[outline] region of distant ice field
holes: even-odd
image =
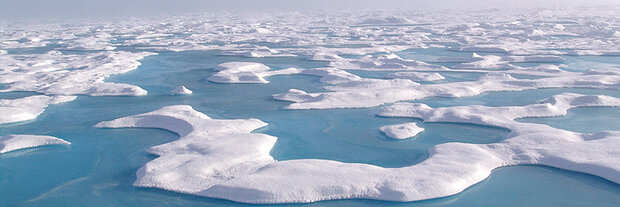
[[[140,20],[136,23],[87,25],[41,25],[29,27],[30,37],[14,32],[27,27],[12,24],[0,33],[0,120],[0,137],[14,134],[46,135],[72,144],[25,148],[0,154],[0,206],[250,206],[259,203],[276,206],[411,206],[531,206],[550,205],[573,206],[613,206],[620,202],[620,155],[614,146],[620,146],[620,55],[620,19],[616,16],[590,16],[576,10],[574,15],[538,13],[527,19],[505,16],[493,21],[463,14],[468,22],[453,23],[433,14],[367,15],[350,13],[356,18],[298,14],[283,19],[275,15],[230,18],[203,16],[172,17],[161,20]],[[417,166],[438,166],[456,154],[479,167],[454,165],[453,172],[478,170],[460,177],[447,172],[406,171]],[[423,131],[401,139],[393,139],[380,128],[412,122]],[[317,177],[307,176],[290,182],[277,176],[301,174],[295,166],[317,170]],[[409,189],[389,180],[421,180]],[[345,184],[338,183],[340,174],[352,177]],[[436,184],[431,182],[443,177],[455,181]],[[318,27],[296,26],[304,22]],[[224,124],[233,119],[243,124]],[[231,162],[211,164],[218,159]],[[490,161],[478,160],[484,154]],[[238,141],[227,144],[227,137]],[[609,159],[597,159],[606,153]],[[41,101],[23,103],[33,98]],[[185,180],[177,177],[190,174]]]

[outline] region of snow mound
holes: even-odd
[[[15,99],[0,99],[0,124],[11,123],[30,120],[35,119],[39,115],[44,112],[45,108],[51,104],[57,104],[74,100],[77,96],[53,96],[37,95],[23,98]]]
[[[425,130],[424,129],[424,128],[419,127],[415,122],[408,122],[410,123],[405,123],[401,124],[385,126],[380,128],[381,131],[387,136],[391,138],[398,139],[404,139],[411,138],[415,136],[419,133]]]
[[[0,137],[0,153],[5,153],[21,149],[50,145],[66,144],[67,145],[71,144],[71,143],[59,138],[54,137],[50,136],[38,135],[8,135]]]
[[[188,89],[184,86],[178,86],[176,87],[170,91],[171,94],[180,95],[189,95],[193,93],[192,91]]]

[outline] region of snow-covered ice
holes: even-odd
[[[12,135],[7,135],[0,137],[0,154],[9,152],[21,149],[30,148],[48,145],[56,145],[63,144],[68,145],[72,143],[66,141],[62,139],[51,136],[41,135],[30,135],[14,134],[10,134]]]
[[[137,86],[120,83],[114,83],[104,82],[104,79],[112,75],[128,72],[135,69],[141,64],[138,60],[156,53],[146,52],[141,52],[135,53],[119,51],[115,51],[92,53],[83,55],[73,54],[66,55],[58,51],[51,51],[44,54],[29,54],[25,55],[17,54],[12,54],[0,55],[0,65],[4,65],[0,70],[0,84],[7,85],[0,92],[17,91],[30,91],[58,95],[85,95],[96,96],[117,95],[138,96],[147,94],[147,91]]]
[[[312,202],[321,200],[363,198],[397,201],[415,201],[453,195],[488,177],[493,170],[503,166],[525,164],[546,165],[596,175],[620,184],[620,158],[608,155],[620,153],[620,132],[608,131],[591,134],[578,133],[554,128],[542,124],[520,123],[513,120],[517,118],[564,115],[569,108],[584,106],[620,106],[620,99],[607,96],[582,95],[566,93],[554,96],[537,104],[522,106],[494,107],[478,106],[460,106],[434,109],[423,104],[401,103],[386,107],[378,114],[382,116],[415,117],[428,122],[452,122],[481,124],[508,128],[512,131],[504,142],[487,144],[448,143],[437,145],[431,149],[429,158],[415,165],[397,168],[386,168],[367,164],[349,163],[317,159],[304,159],[276,161],[269,153],[276,141],[276,137],[250,132],[268,124],[256,119],[226,120],[212,119],[186,105],[168,106],[155,111],[99,123],[97,127],[119,128],[128,127],[162,128],[180,134],[178,140],[151,148],[149,152],[161,156],[138,170],[135,186],[154,187],[179,192],[249,203],[287,203]]]
[[[229,62],[227,63],[223,63],[219,65],[214,69],[220,71],[207,78],[207,80],[218,83],[270,83],[264,78],[269,76],[276,75],[294,74],[299,73],[299,70],[295,68],[290,68],[279,70],[269,70],[270,68],[264,64],[251,62]]]
[[[385,77],[389,78],[408,79],[412,80],[413,81],[433,81],[445,79],[445,77],[440,74],[435,72],[433,73],[412,72],[394,72],[396,73],[391,73],[385,76]]]
[[[237,48],[233,50],[222,51],[222,55],[240,56],[247,57],[252,57],[256,58],[265,57],[293,57],[297,55],[293,54],[284,53],[280,51],[264,46],[257,46],[259,47],[247,48]]]
[[[341,69],[362,70],[397,71],[404,70],[427,71],[440,71],[447,70],[447,68],[442,66],[437,65],[433,65],[422,61],[414,60],[410,60],[404,59],[395,54],[391,54],[376,56],[368,55],[363,57],[359,59],[341,59],[330,63],[330,66]]]
[[[366,78],[323,87],[331,92],[308,93],[307,99],[297,99],[285,108],[292,109],[317,109],[340,108],[358,108],[378,106],[383,104],[409,100],[416,100],[431,97],[462,97],[478,95],[484,92],[499,91],[520,91],[529,89],[570,87],[583,88],[617,89],[620,82],[620,75],[606,75],[595,70],[582,73],[536,79],[517,79],[505,73],[489,73],[474,81],[433,84],[420,84],[404,79],[396,79],[390,80]],[[276,94],[273,98],[284,97],[284,94]],[[285,101],[293,101],[285,99],[278,99]]]
[[[194,92],[184,86],[178,86],[176,87],[170,91],[171,94],[180,95],[189,95],[193,93]]]
[[[77,97],[73,96],[54,96],[37,95],[16,99],[0,99],[0,124],[10,123],[30,120],[35,119],[39,115],[51,104],[57,104],[74,100]]]
[[[317,61],[335,61],[344,59],[336,54],[322,53],[317,53],[308,58],[308,60]]]
[[[595,106],[618,107],[620,102],[617,97],[563,93],[532,105],[491,107],[475,105],[434,108],[423,104],[402,102],[434,97],[467,97],[495,91],[519,91],[546,88],[585,88],[619,90],[620,76],[617,64],[606,61],[619,55],[620,35],[617,8],[582,7],[576,8],[521,11],[486,10],[480,13],[461,11],[450,14],[420,11],[295,12],[262,14],[254,13],[229,14],[215,13],[74,24],[42,24],[0,23],[0,92],[32,91],[41,94],[22,98],[0,100],[0,124],[36,119],[49,105],[75,100],[75,95],[98,96],[144,96],[148,92],[137,85],[111,82],[108,78],[137,69],[143,58],[161,53],[164,61],[153,63],[164,65],[178,60],[177,55],[200,59],[213,54],[220,55],[214,73],[206,80],[217,83],[245,83],[266,84],[272,75],[317,75],[324,90],[281,88],[271,96],[275,99],[292,102],[286,109],[324,109],[381,107],[378,116],[419,118],[427,122],[449,122],[496,126],[511,130],[504,141],[489,144],[443,143],[431,148],[428,159],[414,165],[395,168],[318,159],[275,160],[270,154],[277,137],[252,132],[268,124],[257,119],[212,119],[187,105],[167,106],[155,111],[99,123],[97,127],[142,127],[166,129],[179,134],[178,140],[151,148],[149,152],[159,156],[138,170],[135,185],[249,203],[299,203],[333,199],[376,199],[394,201],[414,201],[453,195],[486,178],[498,167],[523,164],[544,165],[595,175],[620,184],[620,132],[577,133],[540,124],[517,122],[517,118],[557,116],[565,115],[570,108]],[[62,140],[47,136],[29,135],[8,135],[0,138],[0,153],[19,148],[49,144],[69,144]],[[414,137],[424,129],[412,122],[385,126],[379,129],[389,137],[403,139]],[[180,81],[169,94],[192,94],[184,85],[199,88]],[[480,79],[454,82],[454,72]],[[183,65],[194,69],[203,68],[202,61]],[[381,78],[366,78],[368,74],[380,74]],[[290,64],[308,60],[299,66]]]
[[[385,126],[380,128],[381,131],[387,136],[391,138],[398,139],[405,139],[413,137],[424,130],[425,129],[420,127],[414,122],[410,122],[406,123],[400,124]]]

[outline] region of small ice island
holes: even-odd
[[[394,139],[406,139],[411,138],[415,136],[419,133],[425,130],[424,129],[424,128],[419,127],[415,122],[408,122],[410,123],[405,123],[401,124],[385,126],[380,128],[381,131],[387,136]]]
[[[176,87],[170,91],[171,94],[176,95],[190,95],[194,92],[183,86],[178,86]]]

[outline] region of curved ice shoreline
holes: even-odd
[[[186,105],[168,106],[155,111],[100,123],[95,126],[112,128],[129,127],[161,128],[175,132],[181,136],[178,140],[150,148],[150,152],[161,156],[138,170],[135,186],[160,188],[172,191],[249,203],[299,203],[333,199],[362,198],[397,201],[415,201],[453,195],[488,177],[493,169],[504,166],[523,164],[539,164],[596,175],[620,184],[620,157],[611,155],[620,153],[620,131],[607,131],[591,134],[577,133],[550,127],[546,125],[515,122],[515,118],[541,116],[557,116],[565,114],[568,109],[581,106],[620,106],[620,99],[607,96],[588,96],[567,93],[557,95],[538,104],[508,107],[462,106],[433,109],[425,105],[402,103],[384,108],[378,115],[389,116],[417,117],[428,121],[446,121],[489,125],[505,127],[511,130],[508,139],[499,143],[485,144],[447,143],[438,145],[431,149],[429,158],[419,164],[398,168],[385,168],[367,164],[349,163],[328,160],[308,159],[277,161],[268,154],[278,138],[272,136],[250,132],[268,124],[256,119],[220,120],[210,118]]]
[[[35,119],[39,115],[51,104],[57,104],[74,100],[77,96],[54,96],[36,95],[23,98],[15,99],[11,100],[7,99],[0,99],[0,124],[11,123],[30,120]]]
[[[21,149],[36,147],[47,145],[54,145],[63,144],[67,145],[71,143],[59,138],[54,137],[50,136],[40,135],[8,135],[0,137],[0,154],[9,152]]]

